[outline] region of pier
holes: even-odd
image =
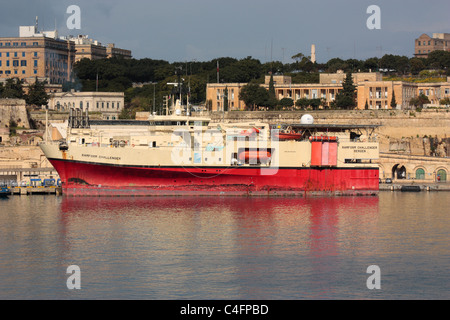
[[[60,187],[47,187],[41,186],[43,187],[16,187],[10,188],[11,194],[12,195],[54,195],[58,196],[62,195],[62,188]]]
[[[432,191],[450,191],[450,183],[440,182],[442,183],[430,183],[405,181],[399,182],[394,181],[394,182],[389,184],[387,183],[380,183],[379,188],[380,191],[394,191],[409,192]]]
[[[0,184],[8,186],[12,196],[13,195],[62,195],[62,188],[55,183],[59,176],[54,168],[31,168],[12,167],[8,168],[0,168]],[[52,181],[53,185],[47,185],[45,181]],[[27,185],[23,185],[26,178]]]

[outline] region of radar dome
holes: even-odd
[[[311,114],[306,114],[301,117],[301,124],[312,124],[314,123],[314,119]]]

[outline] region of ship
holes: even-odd
[[[178,111],[162,115],[150,114],[147,120],[90,120],[88,110],[70,109],[66,138],[58,141],[46,141],[40,144],[42,150],[59,175],[64,196],[150,196],[183,195],[246,196],[377,195],[379,188],[379,169],[377,162],[379,155],[379,146],[374,133],[377,125],[351,124],[347,125],[331,124],[316,124],[310,115],[304,115],[295,123],[242,122],[228,123],[224,121],[214,122],[209,117],[193,116]]]

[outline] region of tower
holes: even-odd
[[[311,49],[311,62],[314,63],[316,62],[315,44],[312,44]]]

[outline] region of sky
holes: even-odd
[[[35,25],[35,16],[39,17],[39,30],[54,30],[56,26],[60,36],[84,34],[104,44],[115,43],[117,47],[132,50],[133,57],[137,59],[145,58],[166,60],[170,62],[191,61],[208,61],[221,57],[230,57],[240,59],[251,56],[264,63],[272,60],[292,64],[292,56],[300,52],[309,57],[312,43],[316,45],[316,60],[323,63],[332,58],[350,59],[354,58],[362,60],[387,54],[414,56],[414,40],[424,33],[428,34],[445,32],[450,33],[450,0],[281,0],[78,0],[0,0],[2,4],[0,14],[0,37],[19,36],[19,26]],[[67,22],[71,15],[66,8],[76,4],[80,9],[81,29],[68,29]],[[380,29],[368,29],[367,20],[373,15],[366,10],[371,4],[380,7]]]

